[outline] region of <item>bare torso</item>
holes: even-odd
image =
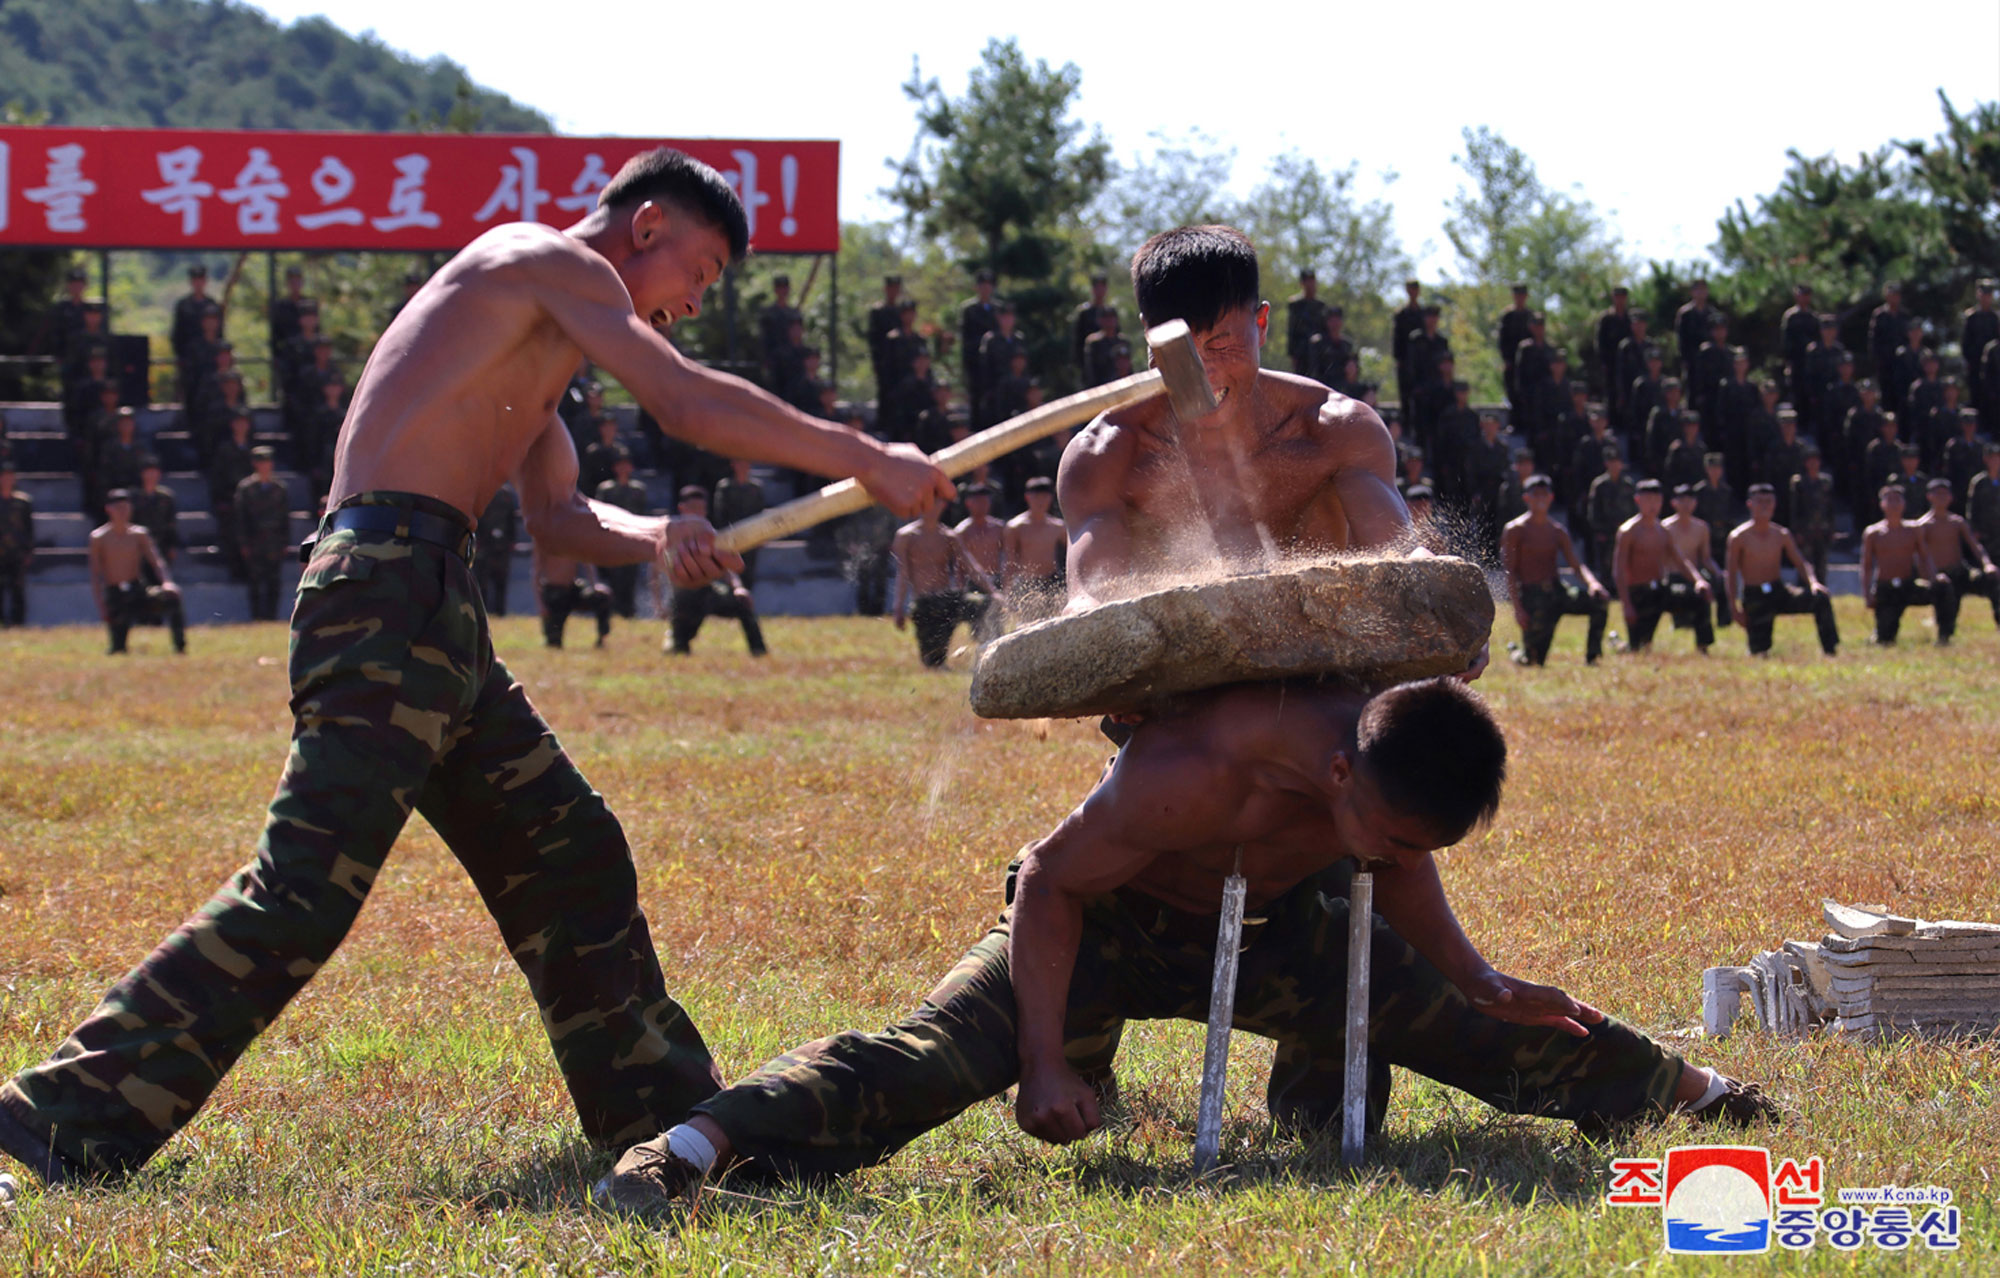
[[[1903,523],[1892,526],[1884,522],[1870,526],[1863,535],[1872,550],[1874,575],[1877,581],[1908,580],[1917,575],[1920,533],[1915,525]]]
[[[1113,767],[1146,768],[1146,750],[1203,750],[1223,759],[1247,781],[1226,825],[1209,833],[1198,846],[1166,850],[1130,879],[1129,886],[1173,907],[1196,914],[1215,914],[1224,879],[1233,872],[1240,848],[1248,907],[1253,911],[1349,855],[1336,832],[1322,786],[1316,784],[1309,772],[1338,746],[1364,701],[1351,693],[1265,684],[1228,689],[1194,715],[1164,715],[1144,725],[1149,740],[1137,740]]]
[[[1334,484],[1343,471],[1370,470],[1388,491],[1399,530],[1408,525],[1394,492],[1394,453],[1385,429],[1367,406],[1309,380],[1267,371],[1259,375],[1246,429],[1180,424],[1163,396],[1108,413],[1076,437],[1065,452],[1062,481],[1065,513],[1071,515],[1073,483],[1087,470],[1089,488],[1123,507],[1126,580],[1108,592],[1101,581],[1089,584],[1100,599],[1138,593],[1160,582],[1263,567],[1283,556],[1321,554],[1357,545],[1347,509]],[[1072,593],[1088,570],[1071,556]],[[1073,540],[1086,527],[1072,516],[1068,527]]]
[[[1961,565],[1966,561],[1963,551],[1966,523],[1960,516],[1947,512],[1941,517],[1933,510],[1912,526],[1921,538],[1933,564],[1940,572]]]
[[[1057,573],[1058,553],[1067,536],[1065,525],[1061,520],[1026,513],[1016,517],[1007,524],[1004,543],[1006,576],[1009,583],[1021,576],[1047,578]]]
[[[381,489],[418,493],[449,503],[475,522],[498,488],[510,478],[553,415],[560,395],[584,357],[580,348],[568,339],[522,280],[528,254],[547,254],[553,240],[575,243],[551,228],[517,224],[491,230],[459,253],[420,289],[383,334],[360,377],[339,443],[328,508],[356,493]]]
[[[147,530],[137,525],[127,525],[122,531],[107,523],[90,533],[90,556],[103,586],[121,586],[139,579],[142,565],[152,554],[152,542]]]
[[[1666,576],[1671,558],[1671,536],[1659,521],[1633,517],[1622,526],[1619,533],[1620,571],[1619,585],[1636,585],[1658,582]]]
[[[988,516],[983,518],[968,518],[960,522],[952,531],[964,551],[980,569],[991,577],[998,577],[1002,562],[1006,525]]]
[[[539,584],[566,587],[573,585],[581,575],[580,563],[575,559],[543,550],[538,547],[535,558]]]
[[[1509,523],[1503,533],[1502,553],[1516,581],[1523,586],[1551,586],[1557,584],[1566,536],[1551,520],[1522,516]]]
[[[922,595],[951,590],[957,583],[955,570],[964,555],[952,532],[939,525],[928,525],[918,522],[906,526],[896,534],[893,550],[913,594]]]
[[[1738,548],[1738,570],[1744,585],[1755,587],[1780,580],[1789,533],[1777,524],[1766,524],[1761,528],[1753,522],[1746,522],[1731,533],[1731,540]]]
[[[1677,514],[1661,522],[1675,547],[1685,559],[1699,570],[1712,569],[1710,528],[1707,522],[1696,517]]]

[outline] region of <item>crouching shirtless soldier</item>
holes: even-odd
[[[1587,617],[1586,663],[1594,665],[1601,656],[1608,615],[1608,592],[1577,553],[1567,532],[1547,516],[1554,497],[1549,476],[1531,475],[1522,490],[1529,511],[1508,523],[1501,535],[1502,561],[1523,641],[1512,653],[1517,665],[1544,665],[1560,619],[1568,614]],[[1559,569],[1566,558],[1582,582],[1581,588],[1562,582]]]
[[[1683,550],[1680,540],[1659,519],[1663,485],[1650,477],[1637,483],[1634,494],[1640,511],[1620,528],[1616,542],[1614,575],[1628,635],[1629,651],[1636,653],[1649,649],[1663,615],[1687,619],[1694,627],[1697,649],[1705,655],[1715,639],[1710,619],[1710,589]],[[1677,488],[1677,503],[1692,509],[1692,487],[1684,484]],[[1705,526],[1698,530],[1697,540],[1706,554],[1707,534]]]
[[[1929,553],[1928,542],[1917,524],[1904,521],[1905,493],[1902,484],[1884,484],[1877,493],[1883,518],[1863,530],[1860,570],[1866,603],[1875,613],[1875,643],[1893,646],[1898,638],[1902,616],[1908,607],[1928,604],[1933,608],[1937,644],[1948,644],[1955,629],[1957,601],[1951,580],[1939,571]]]
[[[149,529],[131,522],[133,503],[130,491],[119,487],[105,495],[106,523],[90,533],[88,552],[89,565],[100,614],[109,632],[109,654],[126,655],[129,631],[134,625],[162,621],[168,626],[175,653],[186,653],[185,615],[182,597]],[[141,570],[150,566],[160,584],[149,585]]]
[[[1951,511],[1952,489],[1949,479],[1931,478],[1926,489],[1930,510],[1912,525],[1921,537],[1935,571],[1949,582],[1953,598],[1953,628],[1948,631],[1940,621],[1940,642],[1955,634],[1957,610],[1968,596],[1985,596],[1992,608],[1996,627],[2000,627],[2000,576],[1988,552],[1965,519]]]
[[[1726,586],[1737,623],[1745,627],[1749,654],[1756,656],[1770,653],[1775,619],[1779,615],[1809,613],[1814,616],[1823,653],[1830,658],[1837,654],[1839,636],[1829,591],[1814,573],[1787,529],[1771,521],[1776,507],[1775,486],[1762,482],[1751,485],[1747,492],[1750,518],[1731,532],[1726,549]],[[1784,582],[1781,570],[1788,559],[1804,584],[1795,586]]]
[[[604,187],[595,210],[567,231],[525,222],[488,230],[421,286],[385,331],[358,383],[338,448],[326,515],[304,570],[292,621],[293,746],[255,858],[110,992],[52,1057],[0,1085],[0,1148],[51,1181],[140,1166],[200,1109],[223,1075],[341,944],[412,810],[420,811],[467,868],[533,992],[586,1138],[617,1147],[676,1122],[721,1081],[698,1031],[667,989],[637,897],[633,859],[619,823],[573,764],[492,647],[470,561],[478,513],[511,476],[529,533],[547,551],[602,565],[667,560],[671,580],[692,587],[741,566],[703,521],[635,516],[578,494],[576,451],[555,406],[584,359],[614,374],[666,432],[704,449],[827,475],[854,475],[887,507],[912,514],[953,493],[942,473],[915,453],[806,416],[741,381],[687,362],[657,330],[698,312],[704,291],[748,247],[745,210],[721,174],[666,147],[637,155]]]
[[[1757,1089],[1691,1065],[1646,1036],[1558,989],[1495,971],[1457,924],[1432,857],[1490,819],[1501,798],[1506,742],[1478,694],[1453,678],[1403,684],[1371,698],[1324,683],[1265,683],[1216,690],[1146,718],[1082,804],[1012,868],[1003,915],[913,1014],[882,1033],[844,1032],[807,1044],[697,1107],[690,1122],[630,1150],[597,1188],[599,1200],[630,1209],[667,1202],[732,1157],[790,1176],[865,1168],[1018,1081],[1017,1122],[1051,1144],[1079,1140],[1101,1125],[1099,1091],[1128,1020],[1204,1020],[1209,1007],[1221,884],[1240,858],[1249,898],[1234,1025],[1278,1042],[1266,1100],[1275,1121],[1337,1129],[1341,1121],[1348,879],[1358,865],[1374,870],[1368,1129],[1380,1129],[1396,1064],[1468,1092],[1505,1111],[1565,1118],[1592,1128],[1684,1110],[1704,1119],[1759,1120],[1777,1113]]]

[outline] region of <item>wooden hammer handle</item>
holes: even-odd
[[[1047,404],[1010,419],[939,451],[931,460],[954,479],[991,461],[1070,427],[1085,424],[1102,413],[1166,392],[1162,372],[1148,370]],[[872,505],[875,501],[857,481],[847,478],[729,526],[717,535],[717,548],[739,553]]]

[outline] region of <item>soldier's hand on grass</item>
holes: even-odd
[[[906,629],[907,617],[906,611],[899,609],[894,612],[893,620],[895,627],[899,630]]]
[[[1055,1067],[1023,1073],[1017,1096],[1017,1121],[1022,1130],[1048,1143],[1065,1144],[1081,1139],[1102,1125],[1095,1089],[1064,1063]]]
[[[908,444],[881,445],[873,460],[854,477],[876,500],[904,519],[914,519],[925,513],[935,501],[942,500],[949,503],[957,499],[957,491],[951,480],[917,448]]]
[[[1462,982],[1460,988],[1479,1011],[1494,1018],[1512,1023],[1553,1027],[1578,1037],[1587,1036],[1586,1024],[1596,1024],[1605,1020],[1602,1012],[1571,997],[1559,988],[1531,983],[1490,970]]]
[[[678,588],[692,589],[707,585],[729,572],[740,571],[744,565],[739,554],[716,548],[715,530],[705,518],[677,515],[668,519],[664,527],[661,555],[670,583]]]

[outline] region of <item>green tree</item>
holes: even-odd
[[[916,68],[902,90],[917,106],[918,144],[886,193],[925,234],[957,255],[964,271],[986,266],[999,277],[1001,294],[1014,302],[1038,368],[1050,370],[1064,362],[1064,321],[1075,296],[1070,276],[1074,236],[1111,172],[1109,147],[1099,132],[1070,117],[1082,76],[1073,63],[1052,69],[1045,60],[1029,61],[1016,41],[989,41],[962,97],[951,98]]]
[[[1463,129],[1464,152],[1453,159],[1469,180],[1448,203],[1444,230],[1459,259],[1459,276],[1447,286],[1452,305],[1446,323],[1458,356],[1458,375],[1473,383],[1475,399],[1497,398],[1501,393],[1499,355],[1495,345],[1501,313],[1510,305],[1509,286],[1526,282],[1532,303],[1546,314],[1548,341],[1569,349],[1573,364],[1590,355],[1592,320],[1608,301],[1610,288],[1632,275],[1635,267],[1590,201],[1545,186],[1528,156],[1487,127]]]

